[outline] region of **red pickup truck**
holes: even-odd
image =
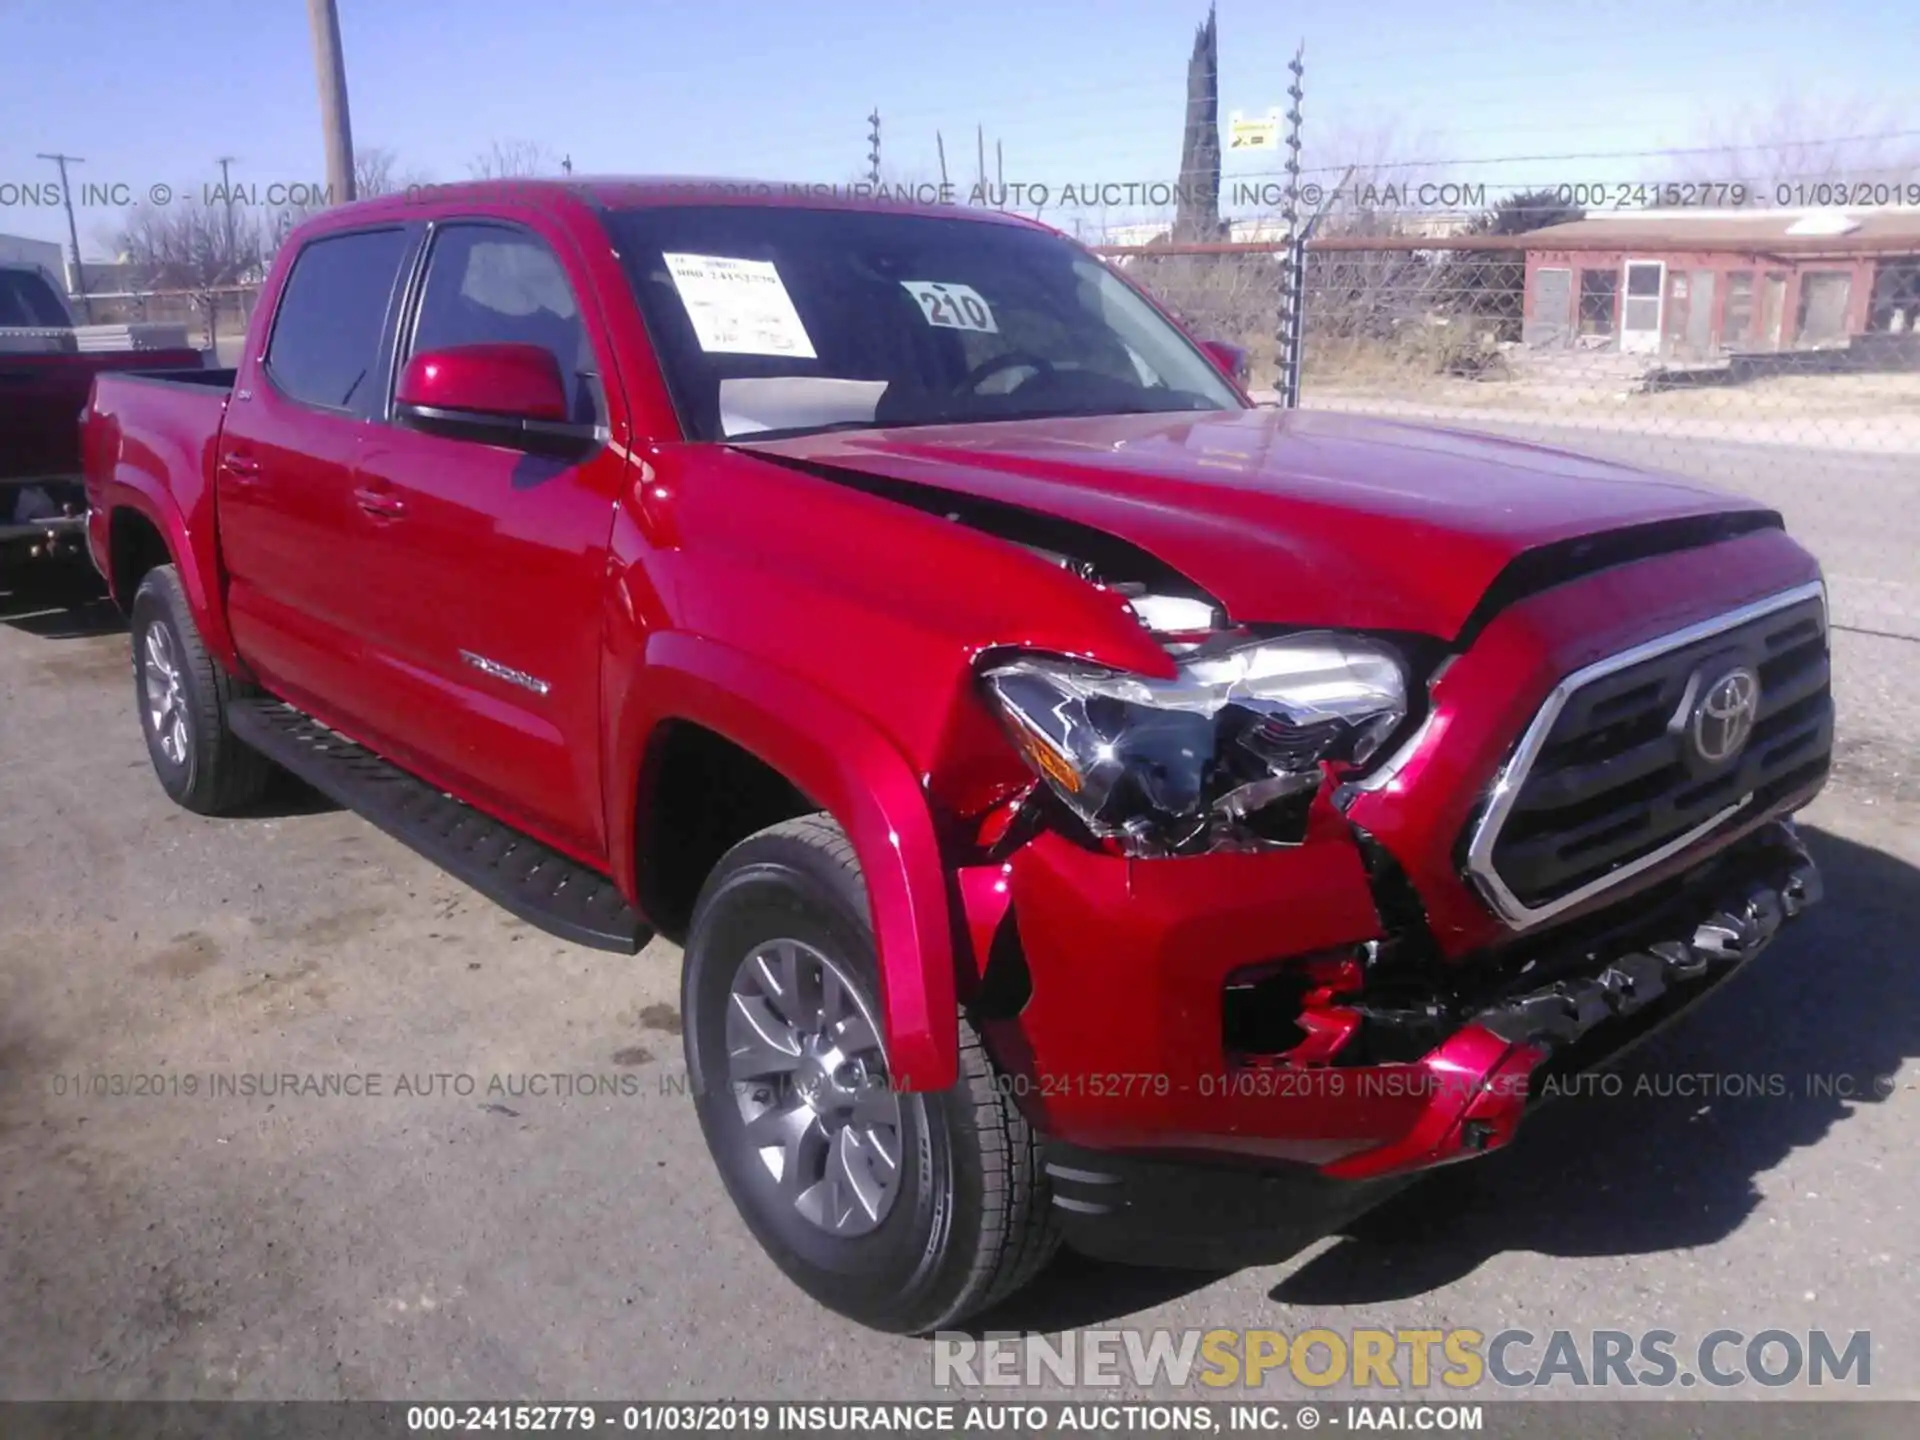
[[[201,366],[202,354],[189,348],[84,350],[65,302],[46,273],[34,265],[0,264],[0,584],[21,561],[79,557],[82,550],[86,507],[81,482],[78,419],[95,374],[117,369]]]
[[[1822,574],[1769,509],[1546,447],[1394,423],[1254,407],[1220,348],[1191,340],[1127,278],[1066,237],[1018,218],[774,194],[772,187],[612,180],[483,184],[332,209],[296,230],[278,257],[236,373],[98,379],[84,429],[92,556],[131,618],[139,715],[161,785],[183,806],[214,813],[254,799],[273,764],[295,772],[533,923],[580,942],[631,952],[654,930],[683,942],[683,1032],[700,1122],[732,1200],[779,1267],[819,1300],[874,1327],[923,1333],[980,1311],[1027,1281],[1057,1244],[1148,1263],[1219,1265],[1281,1257],[1426,1170],[1503,1147],[1550,1078],[1606,1060],[1728,979],[1820,892],[1789,815],[1825,783],[1833,728]]]

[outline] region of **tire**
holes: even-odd
[[[174,565],[150,569],[139,584],[130,611],[136,708],[156,775],[169,797],[188,810],[205,815],[224,815],[261,799],[273,773],[272,763],[237,739],[227,726],[226,709],[234,685],[208,653],[194,624]]]
[[[887,1087],[880,1043],[877,963],[860,866],[842,829],[825,815],[809,815],[759,831],[726,853],[704,886],[691,923],[682,978],[685,1051],[702,1129],[729,1195],[758,1241],[785,1274],[819,1303],[876,1330],[917,1335],[948,1327],[992,1306],[1027,1284],[1059,1247],[1038,1139],[1002,1090],[978,1037],[961,1018],[960,1075],[946,1091],[901,1093]],[[778,1032],[783,1017],[763,979],[783,975],[793,1010],[830,1018],[825,1041],[784,1034],[802,1047],[832,1043],[825,1060],[851,1056],[831,1072],[816,1058],[765,1078],[744,1078],[765,1062],[736,1062],[731,1051],[792,1057],[787,1049],[746,1045],[750,1012],[765,1033]],[[844,1151],[849,1158],[838,1190],[807,1183]],[[838,1114],[845,1134],[821,1125],[788,1144],[806,1118]],[[877,1203],[871,1186],[884,1183],[889,1116],[896,1171]],[[847,992],[829,997],[829,982]]]

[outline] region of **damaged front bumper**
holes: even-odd
[[[1063,847],[1045,847],[1008,873],[1021,938],[1075,937],[1046,955],[1050,973],[1030,976],[1005,1015],[983,1021],[1007,1085],[1048,1140],[1054,1201],[1073,1243],[1094,1254],[1135,1255],[1148,1237],[1166,1263],[1209,1264],[1290,1250],[1429,1168],[1486,1154],[1507,1144],[1551,1077],[1580,1072],[1619,1056],[1732,976],[1821,895],[1820,876],[1789,821],[1768,822],[1670,883],[1527,945],[1459,963],[1417,1006],[1384,1003],[1355,980],[1367,952],[1341,902],[1347,893],[1334,846],[1294,851],[1285,889],[1248,887],[1255,870],[1199,860],[1180,879],[1185,904],[1156,889],[1172,861],[1127,867]],[[1220,1010],[1252,922],[1262,915],[1326,981],[1301,995],[1293,1046],[1281,1053],[1236,1053]],[[1194,904],[1194,891],[1219,883],[1218,908]],[[1064,985],[1054,963],[1066,955],[1083,957]]]
[[[1333,1178],[1356,1179],[1428,1167],[1485,1153],[1510,1141],[1529,1103],[1541,1098],[1545,1077],[1579,1072],[1615,1057],[1685,1010],[1766,948],[1786,923],[1822,898],[1821,876],[1789,821],[1776,821],[1707,867],[1653,914],[1618,926],[1599,940],[1585,937],[1554,954],[1505,968],[1493,991],[1464,999],[1470,1015],[1458,1033],[1418,1064],[1448,1083],[1436,1087],[1436,1102],[1408,1136],[1324,1167]],[[1501,1055],[1476,1076],[1476,1065],[1497,1049]]]

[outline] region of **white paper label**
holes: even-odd
[[[703,351],[812,359],[818,357],[773,262],[668,252],[663,257]]]
[[[963,284],[925,281],[902,281],[903,285],[918,304],[927,323],[932,326],[990,333],[999,333],[990,306],[972,287]]]

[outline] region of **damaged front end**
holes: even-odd
[[[1261,637],[1233,631],[1179,642],[1173,679],[1125,673],[1060,656],[1024,653],[989,664],[981,672],[988,695],[1018,749],[1037,775],[1090,834],[1139,859],[1298,844],[1329,765],[1357,766],[1371,759],[1407,716],[1408,684],[1404,662],[1384,643],[1329,630]]]
[[[1042,554],[1098,588],[1119,594],[1169,661],[1152,675],[1029,647],[998,646],[976,656],[979,690],[1032,777],[964,810],[956,883],[979,982],[962,992],[1010,1088],[1066,1167],[1088,1178],[1065,1188],[1081,1227],[1112,1218],[1123,1172],[1199,1160],[1272,1178],[1284,1171],[1340,1190],[1399,1179],[1506,1145],[1551,1076],[1608,1062],[1725,981],[1819,896],[1819,876],[1786,815],[1797,792],[1763,795],[1767,809],[1699,844],[1692,859],[1624,890],[1631,903],[1590,905],[1529,931],[1463,923],[1435,902],[1473,899],[1445,859],[1540,685],[1575,666],[1552,650],[1589,644],[1579,613],[1500,631],[1471,652],[1414,634],[1243,626],[1159,577]]]
[[[1350,1048],[1327,1057],[1334,1065],[1375,1066],[1396,1052],[1426,1075],[1435,1103],[1424,1123],[1395,1141],[1345,1158],[1325,1170],[1330,1177],[1352,1179],[1389,1175],[1484,1154],[1510,1140],[1525,1110],[1554,1093],[1551,1081],[1608,1063],[1675,1018],[1761,953],[1787,923],[1822,898],[1821,876],[1790,821],[1773,821],[1694,872],[1639,898],[1629,914],[1615,912],[1557,935],[1537,948],[1495,956],[1441,974],[1421,1006],[1397,1007],[1368,994],[1365,984],[1326,1000],[1351,1015]],[[1480,1076],[1449,1063],[1465,1050],[1493,1060]],[[1285,1056],[1248,1057],[1245,1063],[1287,1063]]]

